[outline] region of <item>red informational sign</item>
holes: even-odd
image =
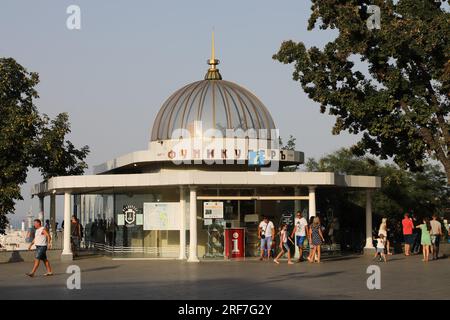
[[[225,257],[229,259],[232,258],[245,258],[245,228],[233,228],[231,229],[225,229]]]

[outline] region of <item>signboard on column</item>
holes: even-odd
[[[223,202],[204,202],[204,219],[223,219],[224,215],[224,207]]]

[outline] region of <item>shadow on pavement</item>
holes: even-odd
[[[328,277],[343,273],[345,273],[342,271],[336,271],[332,272],[327,272],[311,274],[304,272],[298,272],[280,275],[267,278],[268,279],[267,283],[273,282],[284,281],[294,280],[298,279],[319,278]]]
[[[360,259],[361,257],[362,256],[349,255],[347,256],[325,256],[321,257],[321,260],[326,261],[345,261],[349,260]]]
[[[120,267],[120,265],[117,265],[113,266],[106,266],[95,268],[86,269],[82,269],[82,272],[90,272],[101,271],[113,269],[116,269]]]

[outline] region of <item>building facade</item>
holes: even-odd
[[[55,196],[64,195],[64,221],[70,221],[71,215],[76,215],[84,227],[84,245],[119,257],[155,257],[187,259],[193,263],[202,258],[224,257],[224,236],[227,229],[241,229],[245,234],[245,257],[258,255],[257,227],[263,215],[269,216],[277,227],[284,222],[293,220],[293,213],[299,209],[307,216],[316,216],[316,188],[347,188],[366,192],[366,248],[372,249],[372,231],[371,192],[381,186],[380,177],[343,175],[329,172],[299,172],[294,169],[304,161],[304,154],[299,151],[281,149],[278,141],[279,133],[269,111],[255,95],[241,86],[223,79],[218,69],[213,47],[208,69],[204,79],[186,85],[170,96],[162,106],[154,121],[148,149],[122,156],[95,167],[94,175],[54,177],[33,187],[32,195],[40,198],[43,212],[43,197],[50,196],[50,221],[55,224]],[[65,228],[62,259],[71,259],[70,228]]]

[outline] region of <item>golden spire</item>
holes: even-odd
[[[219,60],[215,59],[215,43],[214,30],[212,31],[211,44],[211,57],[207,62],[210,67],[208,70],[207,74],[205,76],[205,80],[222,80],[222,76],[220,75],[219,70],[215,67],[219,64]]]
[[[212,42],[211,49],[211,55],[210,64],[213,65],[215,58],[215,50],[214,33],[214,29],[212,32],[212,39],[211,44]]]

